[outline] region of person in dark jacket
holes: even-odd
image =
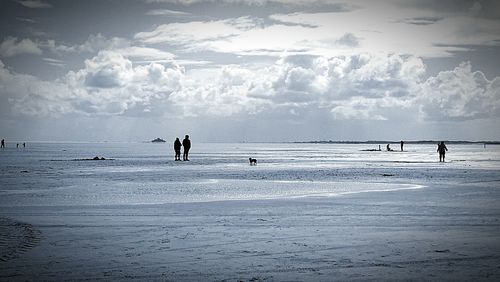
[[[183,161],[189,161],[188,157],[189,151],[191,147],[191,141],[189,139],[189,135],[185,135],[185,137],[183,141],[182,142],[183,148],[184,146]]]
[[[446,146],[442,140],[438,145],[437,151],[439,154],[439,161],[441,162],[445,162],[445,152],[448,151],[448,150]]]
[[[175,159],[175,161],[180,161],[180,156],[182,144],[179,139],[180,138],[176,138],[176,140],[174,142]]]

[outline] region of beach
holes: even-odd
[[[303,281],[362,280],[486,280],[497,281],[500,277],[500,145],[449,145],[445,163],[439,163],[435,145],[407,144],[404,152],[364,151],[376,146],[364,144],[310,144],[274,143],[194,144],[189,162],[174,162],[171,144],[131,143],[31,143],[24,149],[9,148],[1,152],[0,213],[1,280],[134,280],[191,281]],[[249,166],[248,157],[255,157],[259,163],[255,166]],[[82,160],[102,155],[106,160],[92,161]]]

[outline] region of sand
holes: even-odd
[[[177,172],[170,170],[143,169],[131,173],[131,166],[114,168],[115,179],[107,180],[96,171],[89,175],[84,168],[63,171],[64,179],[73,179],[70,184],[35,192],[29,184],[19,190],[22,181],[30,183],[29,177],[12,182],[3,177],[3,185],[16,183],[19,189],[4,189],[0,207],[1,280],[142,280],[185,281],[294,281],[371,280],[449,280],[458,281],[483,280],[498,281],[500,277],[500,175],[494,159],[484,166],[458,160],[443,164],[402,163],[398,160],[393,162],[370,162],[320,167],[307,165],[289,166],[280,162],[267,166],[261,163],[250,171],[246,165],[226,170],[206,168],[204,163],[196,162],[184,165],[195,172],[188,180],[171,179]],[[160,193],[156,185],[124,185],[123,175],[139,180],[127,180],[126,183],[144,183],[144,179],[151,179],[151,174],[159,177],[155,183],[160,187],[178,187],[180,182],[192,190],[229,189],[233,187],[258,187],[250,194],[239,193],[234,199],[220,200],[222,193],[200,193],[200,199],[189,197],[183,202],[176,198],[177,193]],[[92,195],[90,188],[96,184],[115,192],[122,186],[122,193],[115,198],[104,192]],[[259,198],[260,192],[277,186],[274,192]],[[359,189],[351,193],[344,191],[345,186]]]

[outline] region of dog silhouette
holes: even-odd
[[[249,161],[250,165],[257,165],[257,159],[251,158],[249,158]]]

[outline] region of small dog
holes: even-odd
[[[251,158],[249,158],[249,161],[250,165],[257,165],[257,159]]]

